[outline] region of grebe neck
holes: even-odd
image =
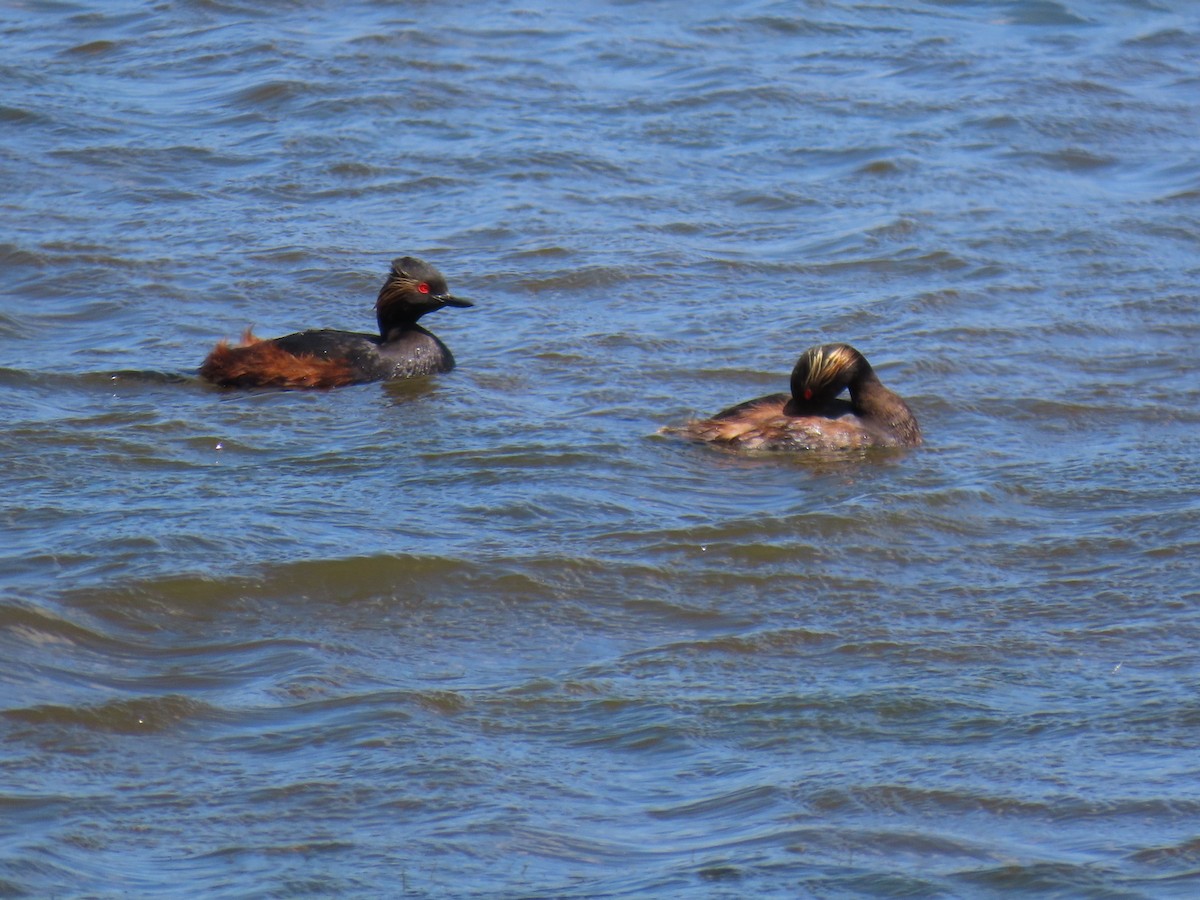
[[[922,439],[919,425],[906,402],[882,383],[870,365],[864,359],[849,387],[852,406],[864,419],[891,432],[903,445],[914,446],[921,443]]]
[[[397,290],[393,281],[384,285],[379,294],[376,305],[376,313],[378,326],[381,337],[384,341],[392,340],[402,333],[417,328],[416,322],[428,309],[409,303],[402,290]]]

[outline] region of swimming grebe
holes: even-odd
[[[691,439],[742,450],[846,450],[876,447],[914,447],[923,443],[919,425],[905,401],[883,385],[864,356],[856,348],[842,342],[811,347],[802,353],[791,375],[791,394],[780,393],[748,401],[718,413],[712,418],[662,430]],[[847,386],[850,392],[850,401],[836,399]]]
[[[412,257],[395,258],[375,304],[380,335],[332,330],[310,330],[268,340],[257,339],[247,330],[241,345],[235,347],[222,340],[204,361],[199,370],[200,377],[220,386],[253,387],[326,388],[366,382],[399,379],[450,371],[455,365],[454,357],[444,343],[416,322],[422,316],[447,306],[470,307],[474,303],[450,295],[444,277],[430,264]]]

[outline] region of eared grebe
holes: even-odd
[[[332,330],[310,330],[268,340],[257,339],[247,330],[239,347],[221,341],[199,368],[199,377],[222,386],[253,387],[325,388],[374,381],[399,379],[451,371],[456,363],[449,349],[434,335],[417,324],[419,317],[447,306],[470,307],[474,303],[449,295],[445,279],[433,266],[413,257],[395,258],[375,304],[379,335]]]
[[[851,345],[839,343],[815,346],[802,353],[791,375],[791,394],[780,393],[745,402],[709,418],[662,430],[663,432],[734,449],[780,451],[803,450],[845,450],[875,447],[915,447],[922,443],[919,425],[905,401],[883,385],[864,356]],[[847,386],[850,392],[850,401],[836,399]]]

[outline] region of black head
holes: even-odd
[[[450,295],[445,279],[437,269],[422,260],[412,257],[404,257],[393,260],[390,270],[377,298],[376,311],[381,333],[386,338],[391,329],[414,323],[423,315],[447,306],[470,307],[474,305],[471,301]]]
[[[799,402],[818,404],[834,399],[856,379],[865,372],[870,371],[870,367],[863,355],[849,344],[834,343],[814,346],[804,351],[798,359],[791,376],[791,390],[794,399]]]

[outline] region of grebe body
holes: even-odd
[[[473,302],[450,295],[444,278],[433,266],[411,256],[395,259],[375,302],[379,334],[329,330],[308,330],[264,341],[247,332],[238,346],[221,341],[200,366],[199,377],[224,387],[326,388],[374,381],[393,380],[447,372],[455,368],[455,360],[449,348],[431,332],[417,324],[419,317],[447,306],[470,307]]]
[[[813,450],[850,450],[877,447],[913,447],[922,444],[921,430],[905,400],[883,385],[864,356],[851,345],[838,343],[814,346],[802,353],[791,375],[791,393],[774,394],[741,403],[708,418],[663,430],[689,439],[740,450],[790,451]],[[837,397],[848,388],[850,395],[849,401]]]

